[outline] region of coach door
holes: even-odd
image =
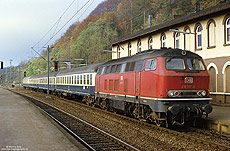
[[[100,76],[98,74],[96,77],[96,92],[99,92],[100,88]]]

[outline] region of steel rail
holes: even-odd
[[[128,150],[131,150],[140,151],[140,150],[116,137],[104,131],[89,123],[67,112],[54,106],[36,98],[34,98],[30,96],[23,94],[19,94],[21,93],[14,92],[26,98],[31,102],[31,100],[37,101],[50,107],[71,117],[83,123],[89,127],[90,127],[95,130],[107,137],[111,139],[112,140],[114,140],[126,148],[128,148]],[[75,133],[64,124],[56,118],[46,111],[40,107],[36,105],[37,107],[50,117],[59,124],[70,133],[80,141],[88,148],[91,150],[97,150],[88,143],[81,137]]]
[[[194,136],[192,136],[188,134],[184,134],[184,133],[173,130],[167,129],[168,128],[159,127],[155,126],[155,125],[144,122],[142,122],[138,120],[124,116],[110,112],[96,108],[89,107],[97,111],[101,110],[99,111],[106,113],[104,114],[109,114],[113,116],[117,116],[123,119],[128,120],[131,122],[137,123],[141,125],[142,125],[158,130],[162,132],[165,132],[169,134],[174,134],[172,135],[177,136],[184,139],[190,140],[196,143],[206,144],[210,146],[214,147],[221,150],[230,150],[230,146],[229,146],[214,142],[202,139],[193,135]],[[81,103],[78,104],[80,105],[88,106]],[[136,148],[132,150],[138,150]]]

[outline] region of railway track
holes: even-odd
[[[198,132],[203,130],[192,130],[189,132],[180,132],[173,130],[168,129],[155,126],[155,125],[144,122],[139,121],[125,116],[106,111],[96,108],[89,107],[84,104],[68,100],[62,99],[64,101],[68,102],[68,107],[74,108],[78,110],[77,106],[81,106],[81,108],[90,108],[86,110],[91,110],[92,113],[99,114],[99,113],[107,116],[111,118],[108,119],[114,119],[125,122],[123,121],[129,121],[130,124],[135,125],[135,127],[138,127],[138,131],[140,131],[141,130],[143,134],[143,138],[146,138],[145,141],[148,141],[148,138],[154,137],[155,140],[150,142],[152,144],[147,144],[154,146],[153,143],[155,142],[159,142],[162,146],[164,143],[168,145],[165,145],[174,150],[179,150],[177,149],[186,150],[194,150],[196,147],[196,150],[230,150],[230,146],[229,138],[227,137],[223,138],[219,135],[211,135],[208,133],[200,132]],[[67,123],[67,128],[71,126],[71,125],[74,127],[73,130],[78,129],[77,125],[71,123],[72,119],[70,117],[66,118]],[[87,129],[85,134],[83,133],[84,138],[83,136],[82,140],[84,141],[84,139],[88,137],[86,133],[90,133],[94,134],[95,133]],[[162,134],[166,136],[163,140],[157,136]],[[128,147],[125,147],[125,149],[120,149],[122,150],[136,150]],[[149,150],[149,148],[145,148],[146,146],[144,148],[139,146],[141,150]],[[173,139],[179,142],[171,142],[169,141],[173,140]],[[60,121],[65,118],[66,117],[60,117]],[[98,144],[105,145],[102,141]],[[117,143],[115,144],[119,144],[118,147],[122,146],[122,144]],[[92,140],[97,140],[97,136]],[[118,149],[120,148],[116,148],[117,146],[115,147],[111,149]],[[186,144],[191,145],[191,146],[187,147]],[[182,147],[178,146],[183,143]],[[193,149],[192,146],[196,146]],[[67,113],[64,111],[65,114],[69,114]],[[170,144],[173,146],[168,146]],[[147,131],[148,132],[144,132],[142,131]],[[200,133],[205,133],[203,134]],[[190,144],[195,144],[193,145]]]
[[[95,151],[109,150],[113,150],[120,151],[118,150],[124,151],[128,150],[127,151],[131,150],[135,151],[139,151],[140,150],[119,139],[102,130],[83,120],[60,109],[56,107],[42,101],[33,98],[29,96],[19,94],[35,105],[41,110],[54,120],[70,133],[70,134],[76,138],[85,146],[89,149]]]

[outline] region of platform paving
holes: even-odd
[[[221,121],[227,123],[229,123],[230,125],[230,107],[226,107],[218,106],[213,105],[213,107],[212,105],[213,109],[212,113],[209,114],[210,119],[214,121]]]
[[[204,125],[207,129],[211,129],[217,131],[217,132],[226,134],[230,135],[230,107],[228,107],[212,105],[213,109],[213,110],[209,115],[209,117],[204,119],[205,120]]]
[[[49,118],[45,117],[40,111],[26,100],[20,96],[1,88],[0,89],[0,151],[11,150],[18,150],[25,151],[23,150],[34,151],[81,151],[86,150],[81,144],[71,141],[67,137],[67,135],[64,135],[57,126],[55,126],[53,122],[51,122]]]

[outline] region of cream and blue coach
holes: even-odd
[[[84,96],[90,96],[95,94],[95,78],[98,67],[101,64],[93,64],[95,65],[90,65],[82,67],[76,68],[69,70],[60,71],[56,76],[56,91],[59,92],[65,92],[71,94],[79,95]]]
[[[98,67],[102,64],[93,64],[95,65],[90,65],[82,67],[75,68],[68,70],[61,71],[55,72],[50,73],[50,81],[49,88],[51,92],[62,94],[64,93],[83,96],[91,96],[95,94],[95,78]],[[37,89],[41,89],[45,91],[47,91],[48,87],[48,75],[46,74],[41,74],[43,75],[38,75],[30,77],[27,77],[23,79],[23,86],[28,88]]]

